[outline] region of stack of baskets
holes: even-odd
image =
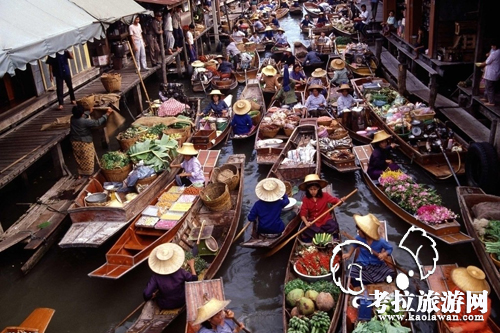
[[[205,188],[200,192],[200,197],[206,207],[210,210],[215,212],[224,211],[230,210],[232,206],[231,199],[229,191],[227,184],[221,183],[211,183]]]
[[[105,169],[101,169],[104,176],[108,181],[113,182],[121,182],[125,180],[132,169],[132,166],[133,165],[129,164],[121,168],[109,170]]]
[[[284,130],[285,136],[290,137],[293,132],[296,129],[294,128],[284,128]]]
[[[120,91],[121,87],[121,82],[122,78],[120,73],[106,73],[101,75],[101,81],[106,91],[109,93],[117,91]]]
[[[211,174],[211,179],[212,183],[223,183],[228,185],[228,189],[231,191],[236,189],[238,185],[239,181],[239,177],[238,170],[236,166],[231,164],[226,164],[219,168],[215,167]]]
[[[77,100],[77,105],[81,105],[84,109],[85,110],[91,110],[94,106],[95,102],[95,98],[93,94],[89,95]]]

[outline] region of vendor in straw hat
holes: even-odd
[[[258,33],[258,31],[254,30],[253,34],[252,35],[249,39],[249,42],[252,42],[256,44],[260,44],[262,40],[259,36]]]
[[[262,69],[262,75],[259,81],[264,84],[263,89],[263,93],[266,105],[269,105],[271,100],[274,95],[279,89],[280,85],[278,81],[279,75],[277,69],[272,65],[268,65]]]
[[[215,298],[212,298],[202,306],[198,308],[196,319],[191,325],[194,331],[200,333],[235,333],[240,332],[244,327],[243,323],[238,326],[230,319],[234,318],[234,313],[230,310],[225,310],[225,307],[232,301],[228,300],[223,301]]]
[[[334,74],[331,83],[337,86],[344,84],[349,82],[349,73],[347,69],[346,70],[345,62],[341,59],[333,59],[330,64],[334,71]]]
[[[349,109],[355,104],[355,100],[351,94],[349,94],[352,90],[349,85],[350,84],[342,84],[338,89],[337,91],[341,93],[341,95],[337,100],[337,114],[340,115],[342,114],[344,110]]]
[[[276,100],[282,100],[282,105],[287,105],[291,108],[298,103],[298,100],[295,92],[296,80],[290,79],[290,75],[288,65],[284,63],[284,74],[283,79],[282,86],[278,92],[275,97]]]
[[[271,20],[271,24],[274,25],[275,28],[280,28],[280,25],[276,15],[276,12],[273,12],[271,15],[272,19]],[[284,30],[283,31],[284,33]]]
[[[276,178],[267,178],[260,181],[255,188],[255,193],[259,200],[255,202],[248,216],[248,220],[255,223],[253,237],[257,238],[259,234],[265,237],[275,237],[280,235],[283,231],[285,226],[281,218],[282,209],[288,205],[290,201],[286,193],[286,186],[282,181]]]
[[[190,267],[191,274],[182,268],[185,258],[184,250],[178,245],[174,243],[165,243],[153,249],[148,259],[149,266],[153,272],[149,282],[143,293],[144,299],[147,301],[153,298],[156,291],[157,293],[155,299],[160,309],[173,309],[181,307],[185,305],[185,282],[194,281],[198,280],[194,267],[194,259],[186,261]]]
[[[266,26],[265,30],[264,31],[264,36],[263,41],[274,41],[274,37],[273,28],[270,26]]]
[[[310,226],[310,227],[300,235],[303,242],[311,242],[316,233],[331,233],[334,239],[338,239],[339,227],[334,214],[326,214],[312,225],[310,224],[329,209],[328,204],[332,204],[334,205],[344,200],[334,197],[328,193],[321,190],[326,187],[328,183],[315,174],[306,175],[304,182],[299,185],[299,189],[305,192],[300,212],[301,219],[305,225]]]
[[[275,35],[276,42],[275,46],[278,47],[289,47],[289,45],[287,41],[287,37],[284,34],[285,30],[282,28],[277,28],[278,32],[276,36]]]
[[[462,332],[487,333],[491,333],[493,332],[488,325],[488,319],[491,313],[491,299],[486,295],[490,293],[490,287],[488,283],[485,279],[485,273],[479,268],[475,266],[469,266],[466,268],[460,267],[454,269],[451,273],[451,278],[456,287],[449,291],[453,294],[460,292],[464,294],[464,302],[467,298],[466,293],[470,292],[473,294],[481,294],[485,293],[486,302],[484,304],[486,308],[486,313],[481,313],[482,308],[480,305],[478,308],[467,311],[467,306],[464,304],[460,307],[460,313],[456,313],[459,319],[458,321],[447,321],[446,323],[450,328],[451,332],[457,333]],[[482,315],[483,319],[482,321],[475,321],[478,315]],[[473,321],[463,320],[463,318],[468,318],[472,315],[474,319]]]
[[[388,169],[393,170],[391,171],[399,170],[399,166],[393,162],[390,156],[390,151],[398,145],[394,143],[389,144],[389,140],[392,136],[382,130],[375,133],[373,140],[371,142],[373,149],[373,151],[370,157],[367,172],[371,179],[377,180],[384,171]]]
[[[322,85],[312,85],[308,87],[310,93],[306,101],[304,110],[309,112],[313,116],[318,116],[318,109],[327,105],[327,102],[325,96],[320,93],[324,88]]]
[[[234,68],[232,63],[228,61],[221,55],[217,55],[215,59],[218,63],[218,71],[217,75],[222,78],[226,78],[230,77],[232,72]]]
[[[290,78],[296,81],[297,81],[298,84],[304,85],[306,82],[307,77],[303,71],[302,67],[299,63],[296,63],[293,65],[293,69],[291,73],[290,74]]]
[[[324,86],[327,73],[326,70],[325,70],[321,68],[316,68],[311,74],[312,80],[311,78],[310,85],[320,85]]]
[[[222,99],[223,96],[220,90],[212,90],[210,93],[210,102],[207,106],[203,111],[203,115],[207,116],[213,114],[217,117],[221,117],[228,111],[229,107],[226,102]]]
[[[195,183],[204,183],[205,179],[202,167],[200,162],[197,158],[198,151],[194,147],[192,143],[185,142],[182,147],[177,149],[177,152],[182,155],[184,159],[181,164],[171,164],[170,167],[173,168],[184,168],[183,172],[175,176],[176,181],[178,186],[188,186]]]
[[[318,19],[316,23],[316,27],[319,28],[325,26],[328,22],[329,24],[328,18],[327,20],[326,16],[324,12],[320,12],[319,15]]]
[[[296,61],[296,57],[292,54],[292,49],[289,47],[283,51],[283,54],[281,58],[277,64],[278,68],[281,68],[278,66],[285,64],[286,64],[289,66],[293,66],[293,63],[294,65]]]
[[[265,30],[265,26],[260,20],[258,15],[256,14],[252,16],[250,20],[251,20],[253,24],[254,32],[260,32]]]
[[[252,120],[248,113],[251,109],[251,105],[250,101],[246,100],[239,100],[234,104],[233,108],[234,116],[231,125],[233,129],[233,135],[243,135],[247,134],[251,131],[253,127]]]
[[[363,216],[354,213],[353,217],[355,221],[358,234],[355,238],[362,243],[367,244],[370,248],[378,253],[378,257],[370,252],[369,249],[358,244],[352,244],[348,253],[343,254],[343,259],[349,259],[356,249],[360,250],[355,262],[363,268],[352,264],[350,273],[351,279],[351,283],[354,287],[361,286],[357,278],[361,278],[363,284],[372,284],[386,281],[387,275],[395,278],[396,274],[395,270],[387,264],[384,260],[391,255],[393,248],[385,239],[380,237],[379,232],[380,221],[372,214],[368,214]]]

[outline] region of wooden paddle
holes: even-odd
[[[202,234],[202,231],[204,227],[206,220],[203,220],[200,228],[199,233],[196,244],[199,245]]]
[[[242,236],[244,232],[252,222],[250,221],[248,222],[247,222],[240,232],[237,234],[233,240],[232,244],[234,244],[237,239]]]
[[[278,246],[273,249],[264,255],[265,258],[271,256],[280,250],[289,242],[297,236],[299,235],[323,217],[341,204],[347,199],[355,193],[357,192],[357,188],[350,193],[346,196],[342,198],[340,202],[336,204],[323,213],[309,224],[310,225],[307,225],[289,238]]]
[[[233,318],[230,319],[233,321],[239,328],[241,324],[241,323],[233,317]],[[242,330],[247,333],[251,333],[252,332],[247,329],[248,328],[243,327]]]

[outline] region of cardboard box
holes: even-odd
[[[109,55],[104,55],[102,56],[92,57],[92,61],[94,66],[98,67],[99,66],[105,66],[109,64]]]

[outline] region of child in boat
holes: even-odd
[[[151,253],[148,260],[149,266],[154,273],[143,293],[143,297],[147,301],[152,299],[156,291],[158,291],[156,295],[155,300],[160,309],[175,309],[185,306],[185,281],[198,281],[194,266],[194,259],[186,261],[190,267],[191,274],[182,268],[185,258],[185,254],[183,249],[178,245],[174,243],[166,243],[156,247]]]
[[[233,128],[233,135],[243,135],[247,134],[252,131],[253,126],[251,117],[248,114],[251,108],[251,103],[247,100],[240,100],[235,103],[233,107],[234,115],[231,125]]]
[[[332,235],[334,239],[339,239],[339,227],[334,214],[327,213],[312,225],[311,222],[315,220],[328,210],[328,204],[332,204],[334,205],[340,202],[344,202],[344,200],[335,197],[321,190],[327,186],[327,181],[320,179],[318,175],[314,174],[306,175],[304,182],[299,187],[300,190],[305,191],[306,196],[303,199],[300,214],[301,219],[308,228],[301,235],[301,240],[305,242],[311,242],[316,233],[327,233]]]
[[[359,255],[354,262],[362,267],[352,264],[350,273],[352,287],[360,286],[359,277],[364,285],[385,282],[387,276],[391,276],[394,280],[396,273],[394,269],[388,266],[385,261],[391,254],[394,248],[384,239],[380,238],[378,230],[381,222],[372,214],[368,214],[363,216],[354,213],[353,217],[355,221],[358,232],[356,240],[366,244],[374,251],[378,252],[378,255],[373,254],[365,247],[354,243],[348,253],[343,254],[343,259],[346,260],[351,257],[354,251],[359,247]]]
[[[389,144],[388,140],[392,137],[383,130],[382,130],[375,133],[374,138],[371,143],[373,148],[373,151],[370,157],[367,172],[371,179],[377,180],[384,171],[388,168],[393,171],[399,170],[399,166],[392,161],[388,156],[391,149],[397,147],[397,144],[393,143]]]
[[[274,238],[279,236],[285,228],[285,226],[281,218],[282,209],[288,205],[290,201],[286,193],[286,186],[282,181],[276,178],[267,178],[260,181],[257,185],[255,191],[256,195],[259,199],[253,206],[248,216],[248,220],[254,223],[258,221],[257,228],[253,229],[257,231],[251,236],[256,239],[260,234],[265,237]]]
[[[234,318],[234,313],[230,310],[225,310],[225,307],[232,301],[228,300],[224,301],[213,298],[198,309],[196,319],[191,325],[194,331],[198,333],[239,333],[244,327],[243,323],[237,326],[230,318]]]

